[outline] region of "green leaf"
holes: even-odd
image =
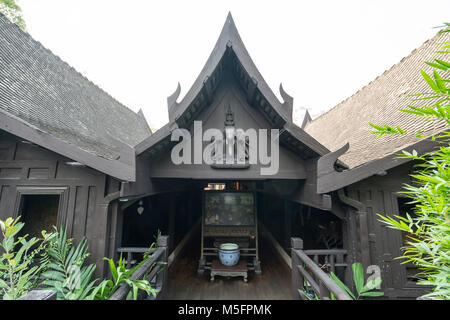
[[[361,263],[357,262],[357,263],[352,264],[353,278],[355,285],[356,289],[358,293],[359,294],[364,286],[364,274],[363,267]]]
[[[433,81],[429,75],[421,69],[420,71],[421,71],[422,76],[426,82],[427,82],[431,89],[437,93],[441,92],[440,91],[437,84]]]
[[[443,66],[448,67],[446,68],[450,68],[450,63],[439,59],[436,59],[434,60]]]
[[[433,70],[433,72],[436,84],[441,93],[445,94],[447,93],[447,89],[445,84],[442,78],[436,70]]]
[[[354,300],[356,300],[356,298],[349,288],[332,272],[330,274],[330,278],[342,289]]]
[[[375,297],[384,296],[384,293],[382,292],[376,291],[373,291],[369,292],[365,292],[360,294],[360,296],[371,297]]]
[[[424,63],[432,67],[440,69],[445,71],[449,68],[447,67],[437,63],[426,62]]]

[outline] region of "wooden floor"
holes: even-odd
[[[217,276],[214,282],[210,282],[209,277],[209,272],[207,269],[204,275],[198,277],[197,272],[199,253],[199,238],[195,238],[186,250],[182,257],[178,257],[174,262],[169,269],[168,284],[168,299],[177,300],[224,300],[228,299],[245,300],[285,300],[292,299],[291,290],[291,272],[289,267],[279,257],[268,244],[263,241],[260,247],[260,255],[262,275],[255,275],[251,270],[247,284],[242,279],[242,277],[228,278]]]

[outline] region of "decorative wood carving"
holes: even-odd
[[[179,81],[176,89],[174,93],[168,97],[167,96],[167,101],[169,117],[169,121],[173,121],[172,120],[174,117],[175,113],[175,109],[177,105],[178,105],[177,100],[179,96],[181,91],[181,87]]]
[[[401,149],[397,152],[348,170],[338,171],[336,170],[338,158],[349,150],[350,145],[348,143],[339,149],[333,152],[328,153],[320,158],[317,163],[317,193],[325,193],[334,191],[377,174],[385,175],[384,171],[400,165],[411,160],[409,159],[399,158],[397,153],[401,153]],[[403,149],[404,151],[412,152],[412,150],[416,150],[420,154],[432,151],[439,147],[440,142],[429,139],[425,139]]]
[[[306,125],[310,122],[312,121],[312,119],[308,110],[306,110],[305,114],[301,127],[301,129],[305,129]]]
[[[290,118],[291,119],[292,119],[293,101],[294,100],[293,97],[286,93],[282,85],[282,83],[280,83],[279,89],[281,97],[283,98],[283,107],[287,109],[287,113]]]

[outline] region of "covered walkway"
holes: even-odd
[[[249,279],[246,284],[241,277],[228,278],[218,276],[213,283],[209,279],[209,272],[207,269],[203,275],[197,275],[198,262],[200,254],[200,237],[198,234],[187,247],[184,253],[176,259],[169,269],[167,299],[180,300],[223,300],[227,299],[246,300],[287,300],[292,299],[291,288],[291,270],[275,251],[267,240],[263,239],[260,248],[260,255],[262,274],[256,276],[253,272],[249,272]]]

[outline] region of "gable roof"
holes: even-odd
[[[24,32],[0,13],[0,111],[1,115],[0,128],[112,176],[123,180],[134,181],[135,175],[133,147],[151,134],[150,130],[142,114],[137,114],[117,101],[35,40],[28,34]]]
[[[175,128],[187,128],[200,112],[210,104],[214,94],[225,72],[232,71],[247,98],[247,102],[261,112],[273,128],[280,128],[280,141],[302,156],[309,158],[328,153],[330,151],[299,127],[292,123],[292,116],[293,98],[286,93],[280,83],[279,91],[284,102],[280,102],[268,85],[256,67],[243,43],[230,13],[228,13],[225,23],[212,52],[194,83],[180,102],[176,102],[182,90],[179,83],[175,92],[167,98],[169,117],[169,123],[156,132],[156,136],[149,137],[136,146],[136,151],[138,155],[156,146],[161,150],[170,143],[168,137]],[[149,153],[153,153],[153,149]]]
[[[423,62],[432,61],[436,58],[446,60],[442,54],[435,53],[438,49],[438,43],[450,40],[450,32],[436,35],[373,81],[350,97],[314,120],[306,123],[305,131],[314,137],[329,149],[334,151],[344,146],[348,141],[350,146],[348,151],[338,158],[351,168],[359,166],[365,163],[386,157],[418,142],[416,134],[421,129],[421,134],[427,137],[437,134],[446,129],[446,123],[435,121],[425,121],[423,117],[399,111],[399,109],[405,109],[407,105],[430,105],[432,101],[411,102],[410,94],[429,92],[429,88],[420,73],[420,68],[431,75],[432,68]],[[399,126],[408,133],[404,135],[387,135],[376,139],[368,122],[380,125]]]
[[[225,23],[213,50],[200,73],[189,90],[180,102],[175,103],[180,91],[179,85],[174,95],[168,98],[169,105],[169,115],[170,119],[176,119],[181,117],[186,110],[195,100],[203,90],[213,88],[215,84],[219,79],[214,76],[220,76],[222,65],[224,58],[227,54],[234,54],[238,61],[238,63],[235,67],[239,73],[245,72],[245,74],[240,74],[243,78],[246,87],[252,87],[252,91],[258,91],[266,101],[269,106],[276,112],[282,122],[292,121],[292,102],[286,100],[293,99],[285,93],[281,85],[280,89],[284,98],[287,103],[281,103],[276,97],[254,64],[241,39],[231,14],[232,13],[228,13]],[[256,92],[251,93],[256,95]]]

